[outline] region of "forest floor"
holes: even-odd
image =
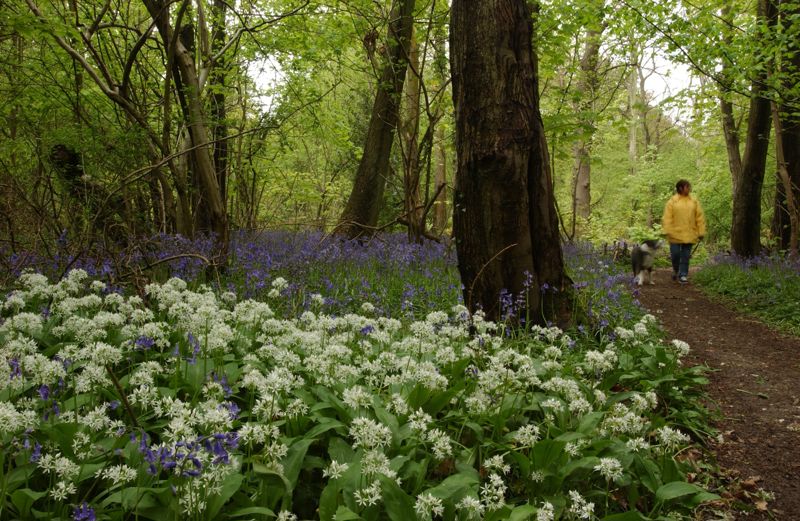
[[[800,520],[800,339],[776,332],[757,320],[745,317],[722,304],[711,300],[692,284],[681,285],[671,280],[671,270],[659,270],[654,273],[655,285],[646,285],[641,288],[639,299],[645,307],[660,320],[669,339],[677,338],[688,342],[692,349],[686,364],[705,364],[710,368],[708,392],[710,400],[709,407],[720,413],[715,423],[719,436],[711,441],[710,450],[721,469],[719,478],[726,487],[722,494],[728,515],[738,520]],[[712,515],[703,519],[725,519],[725,516]]]

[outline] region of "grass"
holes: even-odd
[[[719,298],[742,313],[759,318],[771,326],[785,333],[800,336],[800,262],[781,256],[764,256],[751,259],[744,259],[732,256],[723,256],[714,259],[693,276],[693,280],[709,295]]]

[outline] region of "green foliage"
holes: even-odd
[[[705,266],[692,278],[704,291],[722,298],[739,310],[758,317],[776,328],[796,335],[800,334],[800,278],[796,263],[779,257],[772,257],[747,261],[728,258],[721,258],[714,262]]]

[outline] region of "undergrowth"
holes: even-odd
[[[716,258],[694,275],[693,280],[708,294],[721,298],[739,311],[757,317],[781,331],[795,335],[800,335],[800,262],[780,256],[765,256],[749,259],[744,259],[732,256],[725,256]]]

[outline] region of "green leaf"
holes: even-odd
[[[460,496],[466,491],[476,489],[479,482],[479,477],[476,471],[474,474],[462,472],[447,478],[436,486],[427,490],[427,492],[435,497],[442,499],[448,499]]]
[[[628,511],[630,512],[619,513],[610,515],[603,518],[602,517],[602,521],[647,521],[648,519],[640,513],[635,511]]]
[[[543,440],[536,444],[532,452],[533,468],[541,470],[551,469],[555,473],[561,465],[561,460],[564,459],[564,452],[565,442],[561,441],[547,440]]]
[[[406,521],[416,519],[416,515],[412,498],[401,489],[394,480],[382,476],[380,479],[382,485],[383,499],[386,512],[390,520],[397,521]]]
[[[661,486],[656,493],[656,499],[660,502],[664,502],[684,496],[697,493],[704,492],[703,488],[693,484],[681,481],[674,481]]]
[[[224,480],[222,484],[220,493],[211,496],[208,500],[206,514],[208,519],[214,519],[222,508],[241,487],[244,477],[240,472],[231,472]]]
[[[712,493],[704,491],[693,496],[689,502],[692,507],[696,507],[703,503],[711,501],[715,501],[721,499],[719,495]]]
[[[238,509],[227,515],[229,516],[227,517],[234,518],[249,516],[257,516],[259,515],[272,518],[276,517],[275,513],[271,509],[264,507],[256,506],[251,507],[247,507]]]
[[[296,485],[303,461],[310,445],[316,440],[312,439],[304,439],[292,443],[288,451],[287,455],[282,462],[284,470],[284,475],[291,485],[291,491]]]
[[[508,518],[509,521],[525,521],[533,518],[537,510],[535,507],[529,504],[525,504],[516,507],[512,510]]]
[[[15,491],[11,496],[11,501],[17,509],[20,514],[24,516],[31,510],[32,506],[37,500],[46,495],[46,492],[37,492],[27,488]]]
[[[336,521],[341,521],[362,520],[362,518],[354,512],[348,508],[344,506],[340,506],[337,510],[334,519]]]
[[[338,513],[337,507],[339,500],[339,491],[341,490],[341,486],[338,482],[338,480],[331,480],[323,490],[320,496],[319,511],[319,516],[321,521],[328,521],[333,519]]]
[[[637,455],[634,459],[634,466],[637,472],[639,481],[652,493],[656,493],[656,492],[662,484],[659,475],[660,473],[657,465],[652,460],[643,458]]]
[[[314,427],[303,436],[308,439],[313,439],[326,432],[332,429],[334,429],[346,426],[341,422],[334,419],[323,417],[318,417],[317,420],[319,424]]]

